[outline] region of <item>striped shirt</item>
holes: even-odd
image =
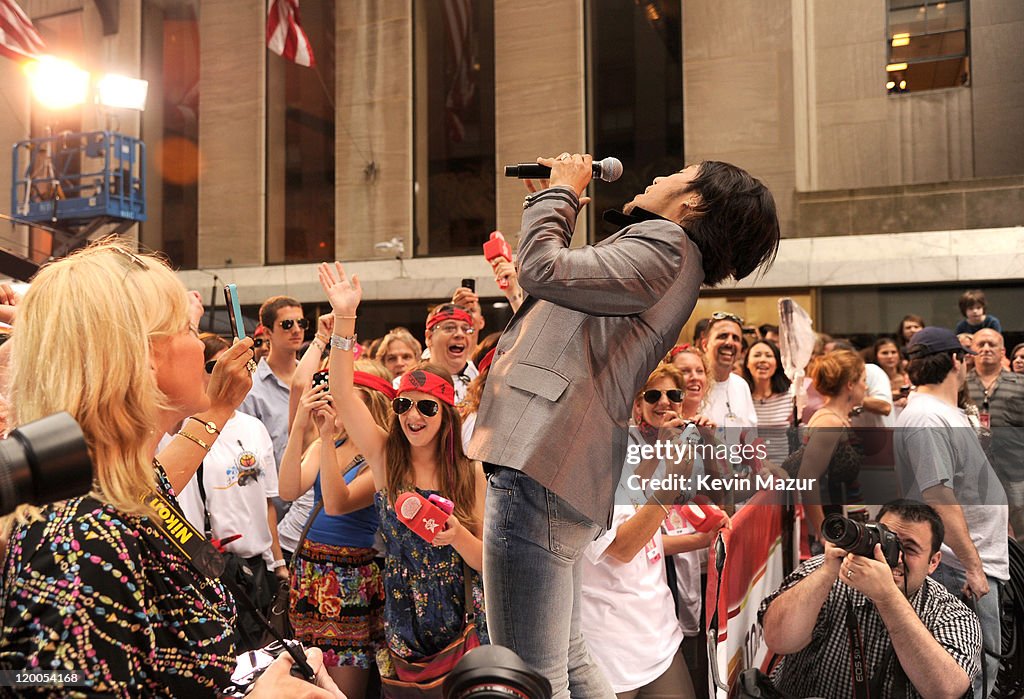
[[[866,668],[873,678],[891,646],[890,635],[874,604],[859,592],[837,579],[819,613],[808,645],[796,653],[783,656],[771,675],[777,688],[796,697],[822,697],[826,699],[848,699],[854,695],[851,674],[851,659],[846,620],[848,600],[852,605],[854,616],[859,626]],[[941,646],[972,679],[980,673],[981,631],[976,615],[932,578],[925,578],[923,585],[908,599],[918,617]],[[780,588],[762,601],[758,611],[758,621],[763,624],[763,617],[773,600],[822,566],[824,557],[820,555],[808,560],[788,577]],[[882,698],[893,697],[896,678],[906,684],[906,698],[915,699],[921,696],[897,669],[898,658],[893,652],[880,693]]]
[[[793,409],[793,396],[791,392],[773,394],[767,398],[753,400],[758,426],[758,436],[764,440],[769,460],[777,464],[781,464],[789,454],[787,430],[792,423]]]
[[[981,415],[989,414],[992,437],[987,453],[990,461],[997,474],[1003,482],[1024,480],[1024,375],[1012,373],[1004,369],[997,377],[995,382],[987,392],[975,371],[968,373],[967,386],[971,398],[978,408]]]

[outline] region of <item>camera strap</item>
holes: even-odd
[[[145,498],[146,503],[155,511],[157,528],[172,545],[192,566],[199,574],[211,579],[219,579],[240,604],[245,607],[269,634],[282,644],[309,682],[315,683],[316,675],[301,652],[283,639],[265,617],[245,591],[234,581],[227,577],[222,577],[225,569],[224,556],[201,534],[188,521],[176,503],[157,491],[151,491]]]
[[[870,699],[871,694],[868,682],[863,644],[859,626],[849,597],[847,597],[847,605],[846,624],[849,637],[849,642],[851,661],[851,678],[853,686],[853,692],[851,696],[855,699]]]

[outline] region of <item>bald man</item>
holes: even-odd
[[[967,385],[972,400],[978,407],[983,424],[989,425],[993,433],[991,446],[987,449],[990,461],[1005,489],[1010,509],[1010,522],[1017,540],[1024,542],[1024,375],[1015,374],[1004,368],[1005,350],[1003,335],[993,329],[984,328],[974,333],[972,348],[977,352],[973,370],[968,374]]]

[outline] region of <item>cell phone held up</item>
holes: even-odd
[[[462,287],[468,288],[470,291],[475,293],[475,279],[471,278],[463,278],[460,285]]]
[[[242,315],[238,298],[237,287],[235,284],[229,284],[224,287],[224,294],[227,311],[233,339],[245,339],[245,332],[244,319]]]

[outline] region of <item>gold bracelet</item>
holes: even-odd
[[[217,426],[213,421],[204,421],[195,416],[188,416],[185,420],[193,420],[203,426],[207,433],[220,435],[220,431]]]
[[[210,447],[206,442],[199,438],[180,429],[176,434],[185,437],[193,442],[203,449],[208,453],[210,449]]]
[[[333,316],[336,318],[347,319],[351,319],[355,320],[359,317],[356,315],[337,315]]]

